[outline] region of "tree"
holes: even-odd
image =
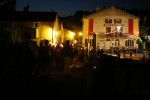
[[[89,11],[85,11],[79,10],[77,11],[76,11],[73,17],[75,23],[79,24],[78,25],[82,26],[82,19],[83,17],[88,15],[92,13]]]
[[[140,38],[138,38],[136,42],[138,45],[140,50],[141,49],[142,49],[143,40]]]
[[[18,0],[0,0],[0,3],[2,7],[2,10],[7,11],[15,11],[16,5],[16,1]]]

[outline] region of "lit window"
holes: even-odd
[[[39,27],[39,23],[37,22],[35,22],[34,25],[35,28]]]
[[[125,46],[128,47],[133,47],[134,45],[134,41],[132,40],[126,40],[125,42]]]

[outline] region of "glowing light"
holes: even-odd
[[[49,29],[48,30],[47,36],[49,37],[50,40],[52,37],[52,28],[51,28]]]
[[[39,38],[39,30],[40,29],[36,28],[36,38]]]
[[[52,36],[52,28],[48,26],[44,25],[46,26],[42,26],[39,30],[39,34],[40,32],[39,37],[39,38],[44,39],[46,39],[51,40]]]
[[[72,66],[69,67],[72,68]]]
[[[82,36],[82,32],[79,32],[79,36]]]
[[[74,32],[70,32],[70,38],[73,38],[75,34]]]
[[[57,44],[56,43],[52,43],[52,46],[56,47]]]
[[[59,46],[63,48],[63,44],[59,44],[61,45]]]
[[[121,27],[119,26],[117,26],[117,32],[120,32]]]
[[[74,40],[74,43],[77,43],[77,40]]]

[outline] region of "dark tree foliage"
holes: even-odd
[[[7,11],[15,11],[16,5],[16,1],[18,0],[0,0],[0,3],[2,7],[3,12],[4,10]]]
[[[11,27],[9,22],[0,22],[0,48],[8,48],[11,44],[11,37],[10,33],[12,32]]]
[[[75,20],[73,21],[77,22],[78,25],[82,25],[82,19],[83,17],[88,15],[92,13],[90,11],[86,11],[78,10],[80,11],[76,11],[73,17],[74,17]]]

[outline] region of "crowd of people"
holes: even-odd
[[[13,81],[17,88],[23,88],[30,87],[32,78],[36,73],[46,73],[46,75],[49,75],[50,70],[52,70],[56,69],[62,71],[63,71],[67,74],[68,74],[70,70],[70,65],[71,67],[75,60],[82,61],[83,61],[83,49],[79,49],[74,47],[71,43],[70,40],[68,40],[62,45],[59,44],[59,43],[55,46],[51,44],[49,40],[44,40],[40,42],[40,46],[39,44],[38,46],[36,42],[31,40],[31,37],[29,33],[25,33],[24,36],[24,41],[20,43],[21,42],[15,42],[10,48],[5,56],[5,59],[3,63],[2,64],[4,69],[3,70],[4,74],[3,72],[4,80],[6,81],[10,81],[10,79],[14,79],[12,81],[13,84]],[[10,83],[8,82],[4,82],[4,84],[6,83]]]
[[[87,58],[88,58],[91,64],[92,63],[98,62],[99,58],[98,59],[96,58],[94,62],[93,58],[94,56],[93,51],[90,51],[90,55],[88,55],[88,51],[80,47],[81,48],[76,48],[72,45],[70,40],[66,40],[64,44],[62,45],[58,43],[56,46],[51,44],[49,40],[42,40],[39,45],[34,41],[31,40],[30,32],[29,34],[27,31],[24,35],[24,41],[20,43],[21,42],[15,42],[9,49],[5,50],[2,50],[6,53],[2,53],[2,63],[1,63],[3,67],[2,68],[2,75],[4,79],[4,84],[6,83],[10,83],[11,80],[11,85],[13,81],[15,86],[19,88],[25,88],[30,86],[31,84],[32,76],[33,76],[37,73],[46,73],[46,75],[50,75],[49,71],[57,70],[62,71],[67,74],[70,73],[70,70],[73,64],[77,62],[81,62],[84,63],[86,57]],[[103,53],[104,53],[103,49],[96,51],[96,56],[98,57],[102,57]],[[120,55],[118,55],[119,57],[120,59]],[[117,53],[120,54],[120,53],[121,52]],[[132,56],[131,53],[130,56]]]
[[[50,44],[48,40],[43,40],[45,41],[41,41],[39,48],[39,55],[38,53],[39,57],[39,64],[43,70],[44,67],[44,70],[48,71],[49,70],[55,70],[55,69],[64,71],[64,72],[68,73],[69,70],[73,63],[77,62],[75,61],[79,61],[83,62],[84,58],[84,50],[81,48],[76,48],[71,44],[70,40],[66,40],[66,41],[63,45],[59,44],[59,43],[55,46],[51,44]],[[46,46],[45,44],[46,42]]]

